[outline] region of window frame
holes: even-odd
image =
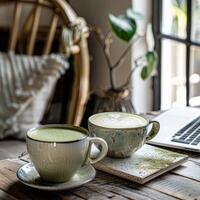
[[[162,79],[161,75],[162,65],[161,67],[162,53],[162,39],[169,39],[169,40],[178,42],[182,44],[185,44],[186,48],[186,61],[185,59],[186,65],[186,105],[189,106],[190,92],[190,81],[189,83],[190,70],[191,46],[200,47],[200,43],[191,40],[191,36],[192,16],[192,0],[186,0],[187,12],[186,37],[185,39],[179,38],[175,36],[164,34],[163,34],[161,30],[162,26],[162,4],[163,0],[153,0],[152,3],[152,9],[153,13],[152,18],[153,28],[153,32],[155,40],[155,50],[157,51],[159,60],[158,61],[158,65],[157,69],[158,73],[157,76],[153,76],[153,92],[154,96],[153,101],[153,110],[160,110],[161,106],[161,79]]]

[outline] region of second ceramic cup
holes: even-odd
[[[148,141],[155,137],[158,132],[160,128],[159,122],[155,121],[150,121],[138,115],[128,113],[116,112],[104,112],[106,113],[101,113],[93,115],[88,120],[88,128],[91,135],[96,136],[102,138],[107,142],[108,146],[108,156],[112,157],[121,158],[125,158],[130,156],[136,151],[140,148]],[[148,129],[149,125],[152,125],[150,132]],[[133,123],[131,127],[131,119]],[[135,124],[134,119],[137,119]]]

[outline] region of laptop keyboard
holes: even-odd
[[[186,144],[197,145],[200,143],[200,117],[198,117],[192,121],[173,135],[173,137],[171,141],[174,142],[182,143]]]

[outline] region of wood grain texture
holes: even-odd
[[[3,149],[0,149],[0,160],[6,159],[9,158],[14,158],[16,157],[12,154],[8,152]]]
[[[58,21],[59,17],[57,14],[53,14],[51,21],[49,32],[47,38],[43,52],[44,55],[46,55],[50,53],[52,44],[55,34]]]
[[[171,196],[164,194],[163,193],[150,188],[145,185],[142,185],[125,180],[118,177],[101,172],[98,171],[96,178],[92,183],[92,184],[96,184],[99,186],[103,186],[109,190],[122,194],[125,193],[127,196],[127,192],[128,194],[136,199],[151,199],[155,200],[158,199],[167,200],[171,200],[178,199]]]
[[[22,5],[20,2],[16,2],[15,5],[14,13],[13,18],[13,24],[11,28],[11,37],[10,37],[8,50],[15,50],[17,42],[18,32],[20,19],[21,15]]]
[[[119,196],[120,197],[118,197],[112,193],[106,192],[102,193],[104,192],[100,189],[97,191],[91,189],[87,187],[81,187],[81,188],[74,190],[73,193],[85,199],[98,199],[102,200],[109,199],[115,199],[119,198],[119,200],[124,200],[123,198]]]
[[[20,154],[21,156],[21,153],[26,151],[26,147],[25,142],[21,141],[13,140],[5,140],[0,142],[0,160],[8,158],[17,158]]]
[[[119,185],[117,186],[112,184],[112,185],[105,184],[105,185],[94,184],[88,184],[92,186],[88,186],[91,188],[95,188],[95,190],[101,190],[105,192],[106,191],[110,193],[110,194],[114,194],[122,197],[126,199],[127,199],[127,198],[132,200],[136,199],[141,200],[151,200],[151,198],[146,196],[143,195],[145,194],[138,194],[130,190],[130,191],[124,188],[120,188],[122,187]]]
[[[169,174],[162,176],[161,177],[154,180],[149,183],[145,184],[149,187],[156,190],[164,193],[178,198],[184,200],[192,200],[197,199],[195,200],[200,200],[200,183],[191,179],[190,179],[180,176]]]
[[[191,156],[191,154],[189,159],[190,160],[199,164],[200,164],[200,156],[195,154],[193,155],[195,156]]]
[[[183,164],[183,165],[172,171],[172,173],[178,175],[192,179],[197,181],[200,182],[200,164],[199,164],[195,162],[189,161]]]
[[[77,88],[79,91],[79,85],[80,71],[78,67],[81,63],[80,62],[80,56],[77,56],[74,60],[74,64],[73,68],[74,74],[74,78],[72,86],[71,97],[71,101],[69,103],[69,114],[68,114],[66,123],[72,124],[71,123],[74,121],[76,121],[76,117],[77,109],[76,109],[74,110],[75,107],[77,108],[78,102],[78,97]],[[73,110],[75,111],[74,113]]]
[[[18,200],[18,199],[10,195],[2,190],[0,190],[0,200]]]
[[[59,194],[59,197],[63,200],[82,200],[84,199],[70,192],[63,192]]]
[[[146,200],[154,200],[158,199],[167,200],[172,200],[177,199],[156,190],[151,189],[141,185],[132,183],[116,177],[102,173],[98,173],[97,178],[92,182],[82,187],[72,190],[69,192],[55,193],[51,193],[43,192],[29,188],[23,185],[17,181],[16,175],[16,171],[24,162],[14,159],[16,160],[6,160],[0,161],[0,190],[6,191],[10,195],[18,199],[26,200],[33,199],[50,199],[48,200],[55,199],[72,199],[76,200],[85,199],[108,199],[123,200],[127,199]]]
[[[77,96],[78,96],[78,102],[76,106],[78,108],[76,114],[75,119],[75,123],[76,125],[80,124],[85,110],[86,104],[87,100],[88,102],[89,94],[89,58],[87,55],[89,54],[88,50],[87,39],[87,35],[83,35],[82,38],[82,40],[80,42],[80,56],[79,61],[80,59],[80,65],[83,67],[81,68],[79,67],[80,74],[79,85],[79,92]]]
[[[75,59],[74,72],[75,76],[72,88],[71,99],[69,109],[69,115],[66,123],[70,123],[74,122],[75,126],[80,124],[85,110],[87,100],[88,102],[89,92],[89,58],[87,55],[89,54],[88,49],[87,42],[87,38],[84,34],[79,44],[81,48]],[[77,90],[79,91],[77,94]],[[82,66],[81,68],[79,67]]]
[[[33,22],[31,30],[30,39],[28,43],[27,49],[27,53],[28,55],[32,55],[34,50],[34,47],[36,40],[37,33],[39,26],[40,17],[41,13],[41,8],[42,10],[41,6],[37,5],[35,6],[35,10],[33,18]],[[38,0],[38,3],[42,3],[44,1],[42,0]]]

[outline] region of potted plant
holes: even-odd
[[[138,28],[138,20],[140,20],[144,17],[139,13],[135,12],[130,8],[128,8],[125,13],[118,16],[112,15],[114,14],[109,14],[109,20],[111,31],[106,34],[103,33],[100,28],[94,27],[90,27],[90,30],[99,44],[103,51],[104,56],[106,61],[109,72],[110,87],[102,92],[93,94],[93,98],[95,98],[94,103],[93,113],[111,111],[135,112],[134,107],[132,103],[129,85],[132,75],[139,67],[141,71],[140,76],[144,80],[151,76],[156,67],[157,61],[157,54],[154,50],[154,45],[152,33],[148,32],[147,30],[147,34],[139,33]],[[115,77],[114,70],[120,67],[123,67],[124,60],[126,55],[130,50],[133,44],[140,41],[140,39],[146,37],[148,45],[148,51],[144,55],[139,57],[134,60],[135,66],[130,72],[130,74],[126,77],[126,81],[120,86],[116,88],[115,81]],[[112,55],[110,51],[110,48],[112,44],[112,40],[113,34],[118,38],[128,44],[127,45],[126,48],[115,62],[112,61]],[[148,37],[152,37],[149,41]]]
[[[138,31],[138,21],[144,18],[140,13],[134,12],[132,8],[128,8],[125,13],[118,16],[112,15],[114,14],[109,14],[109,20],[111,31],[105,34],[97,27],[89,27],[91,35],[93,34],[103,51],[102,51],[106,61],[109,72],[110,87],[107,89],[100,92],[94,92],[90,97],[83,120],[83,126],[87,124],[87,118],[92,114],[100,112],[115,111],[130,112],[134,113],[135,112],[131,97],[130,83],[132,75],[137,69],[141,69],[140,77],[145,80],[152,75],[155,70],[157,63],[157,54],[154,50],[154,42],[153,38],[152,31],[147,31],[145,34]],[[127,54],[130,50],[134,43],[139,42],[141,38],[146,38],[148,48],[147,52],[143,55],[139,57],[134,60],[135,65],[127,76],[125,82],[121,86],[117,87],[115,81],[115,75],[114,71],[118,68],[123,67],[124,60]],[[63,32],[63,38],[65,42],[65,51],[70,54],[77,51],[76,41],[80,39],[82,31],[88,31],[89,30],[84,30],[84,25],[82,30],[80,28],[78,30],[75,25],[75,30],[73,33],[69,28],[65,28]],[[110,48],[112,44],[112,39],[114,35],[119,39],[126,43],[126,48],[122,52],[118,59],[113,62]],[[83,26],[85,22],[80,18],[76,23],[84,22]]]

